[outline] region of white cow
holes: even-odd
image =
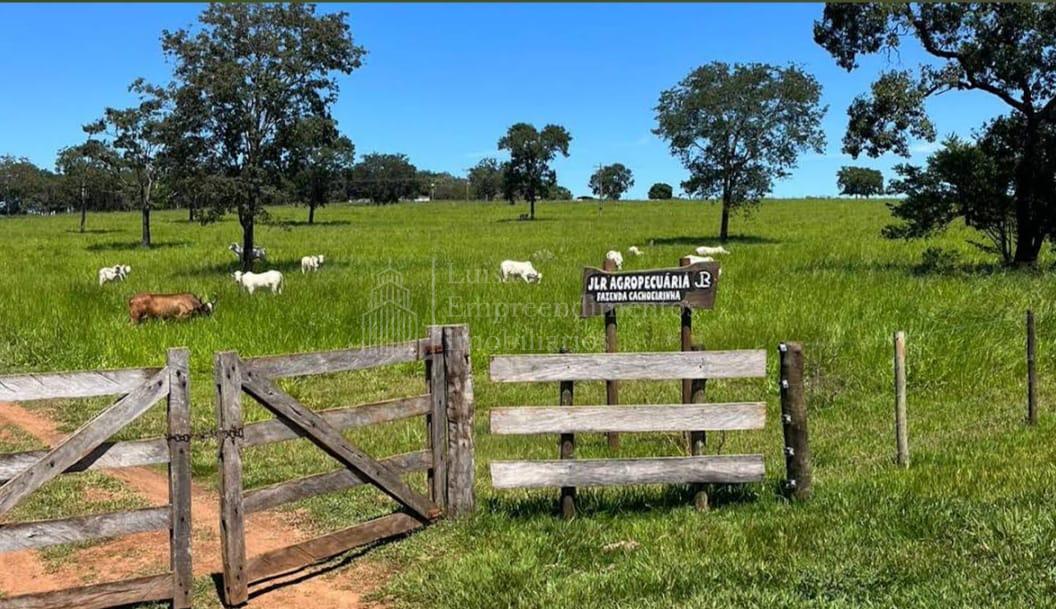
[[[306,256],[301,258],[301,270],[302,274],[309,272],[318,271],[319,267],[323,264],[325,257],[324,255],[314,255],[312,256]]]
[[[504,282],[513,277],[520,277],[526,282],[540,282],[542,278],[542,274],[535,269],[530,261],[522,261],[504,260],[500,265],[500,272],[502,281]]]
[[[611,250],[606,253],[605,259],[608,261],[610,260],[614,262],[617,270],[622,269],[623,261],[623,256],[619,251]]]
[[[711,247],[707,246],[702,246],[695,249],[697,255],[706,256],[723,255],[727,255],[731,253],[722,246]]]
[[[689,260],[689,264],[694,264],[704,262],[713,262],[714,258],[710,256],[688,255],[684,257]]]
[[[266,288],[270,289],[272,293],[282,293],[283,281],[283,274],[275,269],[261,273],[246,272],[236,271],[233,275],[235,282],[241,285],[252,295],[257,288]]]
[[[131,267],[127,265],[116,265],[112,267],[104,267],[99,269],[98,276],[99,285],[101,286],[108,282],[117,281],[123,281],[131,271]]]
[[[642,251],[636,246],[631,245],[628,249],[628,253],[635,256],[640,256],[642,255]]]
[[[266,257],[266,252],[265,248],[259,247],[254,247],[252,253],[252,260],[264,260]],[[234,253],[241,260],[243,249],[238,243],[231,243],[228,249]]]

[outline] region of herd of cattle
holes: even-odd
[[[500,277],[503,282],[513,278],[519,278],[528,283],[537,283],[541,281],[543,275],[533,265],[532,261],[503,260],[500,265]],[[716,255],[725,255],[730,253],[722,246],[702,246],[695,249],[696,255],[689,255],[685,257],[691,265],[701,262],[713,262]],[[617,250],[611,250],[606,253],[605,258],[607,262],[612,262],[617,270],[622,270],[624,261],[623,254]],[[628,255],[639,256],[643,254],[642,250],[637,246],[631,246],[627,249]]]
[[[213,311],[217,300],[209,301],[190,293],[157,294],[153,293],[138,293],[129,300],[128,304],[131,323],[137,324],[146,319],[185,319],[195,315],[210,315]],[[236,271],[232,275],[235,282],[251,295],[257,290],[268,290],[274,294],[282,294],[285,276],[279,270],[269,270],[260,273]],[[543,274],[535,269],[531,261],[503,260],[500,265],[500,278],[504,282],[517,277],[528,283],[539,283]],[[132,271],[131,266],[121,264],[98,269],[99,286],[118,281],[124,281]],[[690,264],[714,261],[713,256],[730,254],[723,246],[702,246],[695,249],[696,255],[686,256]],[[325,260],[325,255],[311,255],[300,258],[302,274],[318,271]],[[623,254],[617,250],[609,250],[604,258],[619,270],[623,268]],[[253,247],[252,260],[266,261],[266,249]],[[232,243],[228,249],[241,259],[243,250],[237,243]],[[630,246],[627,250],[629,255],[638,256],[644,255],[638,246]]]

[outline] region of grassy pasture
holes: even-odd
[[[625,258],[625,268],[667,267],[698,244],[713,244],[719,209],[702,203],[542,204],[537,222],[517,222],[518,209],[501,204],[408,204],[381,208],[338,206],[322,209],[317,226],[306,226],[304,209],[275,209],[273,224],[258,229],[258,240],[288,281],[283,295],[240,293],[229,276],[236,259],[225,247],[239,235],[235,220],[203,227],[186,222],[184,212],[155,213],[155,249],[139,249],[137,214],[90,215],[88,234],[78,234],[76,217],[0,219],[0,372],[159,365],[168,346],[191,347],[194,424],[199,431],[213,426],[212,353],[230,348],[247,355],[339,348],[371,341],[366,322],[376,271],[389,267],[400,274],[417,324],[468,322],[472,336],[477,407],[478,515],[463,522],[441,524],[377,554],[400,569],[385,591],[397,606],[469,609],[499,607],[1013,607],[1046,606],[1056,593],[1056,479],[1052,379],[1056,378],[1056,292],[1051,271],[1007,272],[967,245],[962,227],[929,244],[888,242],[878,235],[889,216],[882,203],[853,201],[770,201],[748,219],[736,218],[715,310],[696,314],[695,336],[710,349],[767,348],[771,353],[766,380],[708,383],[711,400],[767,399],[768,430],[708,437],[710,452],[764,452],[769,473],[767,483],[714,493],[711,513],[693,512],[686,489],[649,487],[580,492],[580,518],[566,524],[554,518],[555,492],[493,492],[486,467],[492,459],[555,457],[556,437],[490,437],[486,415],[491,406],[556,403],[557,385],[499,385],[488,382],[487,356],[498,353],[602,350],[602,321],[576,317],[581,267],[600,263],[605,250],[640,245],[645,255]],[[816,497],[805,505],[789,505],[774,494],[782,473],[776,385],[776,343],[796,339],[806,344]],[[283,383],[291,393],[313,407],[332,407],[421,392],[420,366],[399,367]],[[220,298],[213,318],[129,326],[125,301],[138,290],[195,292]],[[328,458],[301,441],[247,450],[247,487],[332,469]],[[908,334],[912,468],[902,472],[892,467],[891,333],[899,328]],[[306,526],[323,532],[387,511],[392,504],[370,491],[356,491],[317,498],[294,505]],[[623,309],[620,314],[621,350],[675,350],[678,346],[678,312],[673,309]],[[1038,317],[1042,423],[1037,429],[1024,428],[1023,310],[1030,306]],[[420,421],[383,425],[349,437],[380,456],[415,449],[424,441]],[[624,437],[623,456],[678,454],[679,438],[661,434]],[[621,398],[628,403],[677,401],[678,383],[623,383]],[[531,258],[545,277],[539,286],[498,282],[498,261]],[[38,404],[71,429],[93,416],[103,400]],[[959,252],[961,264],[941,272],[923,272],[916,267],[928,244]],[[97,287],[95,270],[121,262],[134,267],[128,282]],[[204,483],[215,483],[215,447],[198,445],[194,471]],[[127,437],[161,433],[160,408],[123,433]],[[329,258],[319,275],[300,276],[298,258],[318,252]],[[609,456],[602,437],[584,437],[576,443],[579,456]],[[604,401],[602,384],[583,384],[575,394],[580,404]],[[10,431],[3,447],[26,443]],[[249,419],[269,416],[250,405]]]

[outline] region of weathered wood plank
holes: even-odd
[[[294,545],[261,554],[251,559],[246,570],[251,582],[255,582],[298,570],[327,560],[354,548],[409,533],[423,526],[421,522],[407,514],[397,513],[383,517],[330,534]]]
[[[393,364],[417,361],[421,359],[423,339],[400,343],[353,349],[248,358],[243,360],[245,369],[269,378],[279,378],[332,373],[364,369]]]
[[[0,525],[0,552],[7,552],[48,547],[68,543],[72,543],[164,529],[169,526],[169,507],[158,507],[62,519],[16,523]]]
[[[191,468],[190,439],[191,431],[189,389],[189,351],[185,348],[174,348],[167,351],[167,368],[169,372],[169,393],[167,407],[169,466],[169,529],[170,567],[173,579],[172,609],[186,609],[190,608],[193,585],[191,546]]]
[[[235,434],[226,434],[220,436],[219,449],[221,555],[223,568],[224,602],[229,606],[239,606],[248,601],[248,584],[245,571],[246,554],[242,487],[242,464],[241,457],[242,439]],[[217,420],[219,430],[242,429],[243,421],[241,398],[242,368],[237,352],[221,352],[214,355],[214,371],[217,394]]]
[[[442,326],[432,326],[428,328],[430,344],[434,346],[426,361],[427,378],[432,406],[427,422],[427,439],[428,445],[433,454],[433,466],[428,475],[430,495],[434,502],[444,510],[448,503],[448,481],[447,466],[448,456],[447,371],[444,363],[443,330]]]
[[[491,473],[494,488],[537,488],[541,487],[633,485],[644,484],[721,483],[741,483],[761,481],[765,475],[763,455],[724,455],[718,456],[665,457],[657,458],[533,461],[499,461],[491,463]]]
[[[304,432],[310,441],[394,499],[410,509],[425,520],[432,520],[440,515],[440,508],[426,497],[419,494],[402,481],[397,473],[347,442],[340,432],[315,413],[284,392],[268,379],[252,371],[243,370],[242,388],[261,404]]]
[[[244,494],[243,505],[246,514],[276,507],[285,503],[316,495],[348,489],[369,483],[347,468],[336,471],[302,478],[248,491]],[[402,475],[427,469],[432,465],[431,451],[423,450],[394,456],[379,461]]]
[[[318,411],[317,414],[333,427],[343,430],[362,427],[424,415],[431,411],[430,396],[421,395],[412,397],[396,399],[358,406]],[[306,437],[304,433],[289,426],[283,421],[277,419],[245,425],[243,446],[253,446]]]
[[[71,473],[89,470],[131,467],[167,463],[169,459],[167,444],[164,438],[115,442],[104,442],[81,459],[66,469],[63,473]],[[42,450],[0,455],[0,482],[7,480],[26,470],[49,453]]]
[[[47,592],[8,597],[0,599],[0,609],[101,609],[171,599],[173,594],[173,582],[171,574],[164,574]]]
[[[725,403],[681,405],[618,406],[528,407],[495,408],[491,412],[491,434],[529,434],[597,432],[681,432],[687,430],[736,430],[759,429],[764,427],[766,410],[764,402],[748,403]]]
[[[65,372],[0,376],[0,402],[12,402],[49,399],[84,398],[128,393],[155,376],[162,369],[158,368],[134,368],[127,369]]]
[[[167,393],[169,388],[168,370],[163,369],[98,415],[52,449],[38,462],[13,477],[0,487],[0,514],[7,513],[23,499],[46,482],[59,475],[101,444],[112,435],[136,419]]]
[[[580,381],[625,380],[660,380],[690,378],[728,378],[761,377],[765,375],[766,350],[738,350],[730,351],[566,354],[548,355],[511,355],[493,356],[490,368],[491,379],[495,382],[553,382],[565,380]]]
[[[474,417],[474,398],[472,372],[470,357],[470,337],[468,327],[463,325],[443,327],[444,358],[447,400],[447,511],[450,516],[457,517],[472,513],[475,508],[475,472],[473,427]]]

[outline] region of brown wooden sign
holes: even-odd
[[[692,308],[708,309],[713,308],[720,266],[715,262],[699,262],[689,266],[663,269],[610,272],[591,267],[584,268],[581,318],[599,315],[617,306],[636,305],[658,305],[681,306]]]

